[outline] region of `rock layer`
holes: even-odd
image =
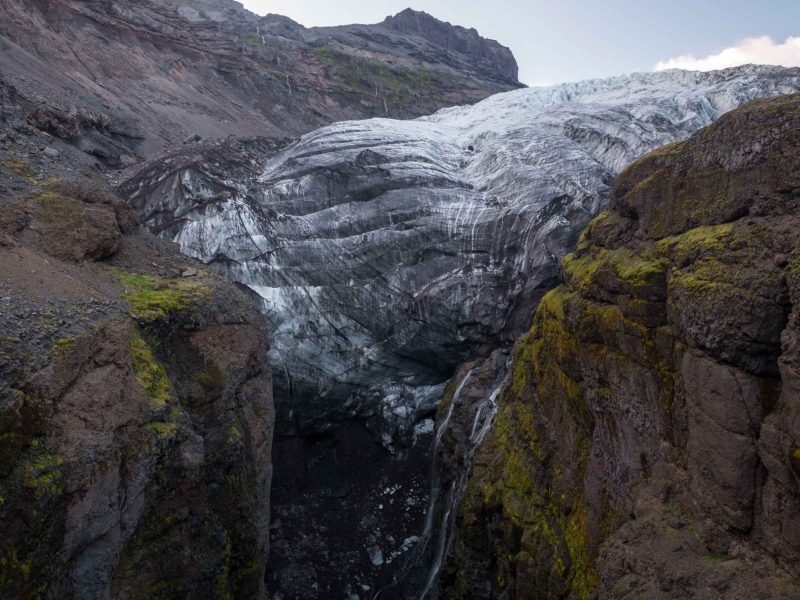
[[[632,165],[617,178],[610,207],[589,224],[576,248],[561,264],[562,284],[540,301],[531,330],[516,345],[510,383],[503,393],[495,427],[477,457],[460,515],[458,539],[445,581],[445,596],[453,598],[685,598],[791,598],[800,594],[795,565],[800,552],[798,454],[800,435],[797,353],[798,248],[800,244],[800,95],[755,102],[729,114],[685,142],[666,146]]]

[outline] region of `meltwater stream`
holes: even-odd
[[[403,587],[405,592],[402,597],[433,600],[438,597],[438,584],[441,570],[452,547],[458,509],[465,493],[474,455],[490,430],[498,407],[498,400],[508,377],[510,358],[498,365],[497,372],[489,390],[484,389],[481,371],[485,363],[479,363],[468,370],[459,383],[453,395],[444,417],[438,425],[432,451],[431,492],[423,531],[413,554],[395,576],[393,585],[385,587],[373,595],[373,600],[383,599],[388,588]],[[463,432],[463,454],[451,473],[444,473],[442,463],[445,435],[458,427]]]

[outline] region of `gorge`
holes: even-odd
[[[713,72],[662,71],[526,89],[508,47],[410,8],[377,24],[308,28],[278,15],[257,16],[231,0],[9,0],[0,6],[0,526],[0,598],[270,598],[277,599],[799,598],[800,427],[796,378],[800,68],[747,65]]]

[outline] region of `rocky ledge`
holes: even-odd
[[[494,430],[478,452],[460,515],[454,552],[444,577],[445,596],[452,598],[800,598],[796,567],[800,552],[800,328],[798,306],[800,299],[800,95],[750,103],[685,141],[664,147],[630,166],[616,180],[610,207],[585,229],[576,251],[561,262],[561,285],[541,300],[531,330],[517,343],[509,380],[501,397]]]
[[[264,597],[264,572],[268,548],[270,464],[273,413],[266,330],[262,316],[242,293],[194,261],[180,256],[176,247],[139,230],[131,208],[90,178],[65,179],[37,171],[28,161],[5,154],[0,159],[0,174],[16,191],[0,198],[0,515],[0,598],[85,598]]]

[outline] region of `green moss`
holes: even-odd
[[[729,561],[733,558],[729,556],[713,553],[710,553],[707,558],[708,562],[712,564],[718,564]]]
[[[242,437],[242,434],[238,427],[234,424],[231,424],[229,427],[226,438],[226,443],[231,444],[235,444],[241,441]]]
[[[84,203],[80,200],[51,191],[46,191],[38,194],[35,199],[37,206],[43,209],[45,216],[75,219],[84,215]]]
[[[185,279],[172,279],[126,272],[119,269],[114,269],[115,275],[124,287],[124,297],[129,302],[131,315],[146,322],[159,320],[170,314],[178,313],[200,302],[211,294],[211,288],[199,278]]]
[[[130,346],[134,370],[137,379],[147,393],[149,406],[152,409],[159,408],[172,400],[172,387],[165,370],[156,360],[150,348],[135,330],[130,337]]]
[[[665,258],[646,254],[640,255],[626,248],[610,250],[600,247],[594,246],[581,253],[574,253],[566,256],[562,262],[562,267],[566,283],[576,291],[589,292],[593,287],[607,288],[611,285],[615,284],[635,295],[650,292],[657,294],[665,285],[665,273],[668,262]]]
[[[177,423],[171,422],[153,422],[148,425],[151,430],[158,436],[164,438],[174,438],[177,428]]]
[[[233,551],[231,539],[227,530],[223,530],[224,541],[223,554],[223,565],[221,570],[216,577],[214,581],[214,593],[213,597],[218,600],[232,600],[231,585],[230,578],[231,572]]]
[[[55,357],[63,356],[71,347],[73,347],[76,341],[75,338],[65,338],[56,341],[53,346],[52,352]]]
[[[58,564],[56,555],[64,539],[64,523],[66,516],[64,485],[67,467],[66,462],[45,439],[41,414],[30,414],[22,407],[23,424],[11,432],[13,436],[2,435],[0,441],[4,461],[8,458],[13,459],[10,472],[4,467],[0,483],[0,505],[8,522],[15,524],[0,536],[0,598],[44,598],[53,572]]]
[[[63,492],[63,483],[64,475],[63,471],[64,459],[53,452],[41,440],[35,439],[31,443],[31,447],[22,464],[22,485],[33,491],[37,499],[46,496],[60,496]]]
[[[724,251],[733,233],[733,224],[723,224],[721,225],[696,227],[680,235],[663,238],[656,243],[654,249],[657,254],[670,257],[673,262],[680,264],[699,258],[705,254],[712,253],[716,254]]]
[[[31,167],[27,161],[20,159],[8,159],[0,162],[0,166],[20,177],[31,180],[37,175],[36,171]]]
[[[674,270],[670,279],[670,287],[671,293],[682,293],[689,296],[693,302],[706,306],[712,303],[724,303],[729,304],[742,294],[742,289],[736,284],[740,273],[739,269],[732,267],[713,259],[704,259],[693,264],[690,268],[682,270]]]
[[[317,59],[323,64],[327,66],[333,66],[337,61],[337,57],[339,53],[334,52],[334,50],[328,46],[322,46],[320,47],[314,48],[313,52]]]
[[[389,66],[384,62],[372,60],[340,51],[329,46],[321,46],[313,49],[313,55],[324,66],[339,76],[348,87],[353,90],[395,100],[401,102],[408,102],[417,97],[430,95],[431,90],[448,84],[444,76],[424,68],[409,70]],[[438,103],[446,103],[445,99],[437,98]]]

